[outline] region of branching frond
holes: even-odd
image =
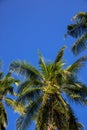
[[[10,98],[4,98],[5,101],[8,106],[12,107],[14,111],[18,112],[19,114],[24,115],[26,111],[24,107],[21,103],[16,101],[17,100],[13,100]]]
[[[76,14],[72,19],[73,20],[78,20],[76,21],[80,20],[78,21],[83,22],[84,18],[83,20],[84,17],[87,21],[86,17],[87,19],[87,12],[80,12]]]
[[[32,79],[34,80],[26,79],[28,80],[24,80],[26,81],[22,83],[18,86],[18,93],[22,93],[21,92],[28,89],[33,86],[39,86],[37,87],[42,86],[42,82],[41,81],[37,79]]]
[[[75,83],[71,85],[69,84],[70,85],[66,85],[66,87],[64,87],[63,91],[65,92],[69,99],[73,101],[74,102],[82,104],[83,103],[85,105],[87,105],[87,86],[86,86],[83,84],[79,82],[78,82],[76,83]]]
[[[86,28],[85,24],[79,23],[81,24],[74,24],[68,25],[67,29],[67,31],[68,29],[67,34],[75,38],[77,38],[86,33],[87,33],[87,26]]]
[[[80,53],[82,51],[86,49],[87,49],[87,32],[86,34],[81,36],[78,40],[74,42],[72,48],[71,47],[72,52],[76,55]]]
[[[25,62],[17,61],[15,61],[11,63],[10,68],[9,68],[11,72],[15,72],[21,75],[25,75],[23,76],[30,78],[28,77],[33,78],[37,78],[38,76],[41,77],[40,73],[39,72],[39,71],[29,64],[28,64]]]
[[[26,91],[26,90],[20,94],[20,95],[17,100],[18,102],[22,102],[24,105],[27,101],[32,100],[34,101],[41,93],[42,88],[41,87],[37,87],[35,88],[31,88]]]
[[[84,56],[78,59],[78,60],[68,67],[67,68],[66,70],[72,73],[74,72],[78,72],[81,68],[82,67],[84,66],[87,61],[87,56]]]

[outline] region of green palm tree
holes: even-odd
[[[14,79],[11,75],[11,73],[9,73],[5,76],[4,77],[3,72],[0,72],[0,130],[6,130],[6,127],[8,123],[7,114],[7,112],[6,111],[3,102],[4,104],[4,100],[9,106],[13,107],[17,112],[21,111],[19,112],[23,114],[22,115],[24,114],[24,110],[22,106],[20,106],[22,105],[16,102],[16,101],[6,97],[7,94],[15,95],[15,94],[13,90],[13,86],[11,85],[16,84],[20,81]],[[0,62],[0,68],[1,66],[1,60]]]
[[[79,53],[85,49],[87,49],[87,12],[81,12],[79,13],[73,17],[73,20],[76,22],[73,24],[68,25],[67,30],[67,34],[77,39],[73,44],[72,46],[72,50],[75,55],[79,54]]]
[[[17,121],[17,129],[20,130],[25,130],[28,125],[32,122],[30,121],[35,121],[36,125],[36,130],[80,130],[81,125],[78,123],[77,119],[74,114],[72,109],[66,100],[65,101],[64,95],[67,95],[68,98],[73,101],[77,103],[80,103],[86,105],[87,103],[87,99],[86,101],[87,95],[87,87],[77,79],[77,73],[80,69],[87,61],[87,56],[85,56],[81,58],[71,65],[66,68],[64,67],[65,63],[62,59],[64,52],[65,47],[61,48],[57,55],[57,56],[53,63],[45,62],[39,51],[39,68],[37,69],[31,65],[26,63],[27,62],[16,61],[12,62],[10,66],[10,71],[12,72],[16,72],[20,74],[25,76],[25,81],[19,85],[18,89],[18,93],[19,97],[18,96],[17,102],[19,102],[26,106],[26,113],[24,116],[20,116]]]

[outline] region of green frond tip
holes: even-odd
[[[41,54],[40,50],[38,50],[39,62],[39,64],[45,64],[44,60]]]
[[[87,12],[79,12],[79,13],[74,16],[73,16],[72,20],[76,20],[78,18],[87,17]]]
[[[36,51],[38,52],[38,56],[41,57],[42,57],[41,54],[40,50]]]
[[[55,63],[59,62],[62,58],[64,54],[64,49],[65,51],[66,46],[63,46],[58,53],[54,62]]]

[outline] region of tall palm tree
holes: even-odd
[[[11,75],[11,73],[9,73],[5,76],[4,77],[3,72],[0,72],[0,130],[6,130],[6,127],[8,123],[7,114],[7,112],[6,111],[3,102],[4,104],[4,101],[9,105],[13,107],[17,112],[20,111],[20,113],[24,114],[24,110],[22,106],[21,108],[21,104],[18,104],[16,101],[6,97],[7,93],[8,94],[14,95],[13,86],[11,85],[16,84],[20,81],[14,79]],[[0,68],[1,66],[1,61],[0,63]]]
[[[87,49],[87,12],[81,12],[79,13],[73,17],[73,20],[76,22],[73,24],[68,25],[67,30],[67,34],[77,39],[73,44],[72,46],[72,50],[75,55],[79,54],[79,53],[85,49]]]
[[[18,93],[19,97],[18,96],[17,102],[19,102],[26,106],[26,113],[24,116],[20,116],[17,121],[17,129],[20,130],[25,130],[27,126],[31,123],[32,120],[36,122],[36,130],[80,130],[80,126],[82,126],[78,123],[77,119],[74,114],[72,109],[66,100],[65,101],[64,95],[66,94],[69,99],[77,103],[80,103],[86,105],[87,103],[87,99],[86,101],[87,95],[87,88],[82,82],[78,81],[77,74],[77,73],[87,60],[87,56],[85,56],[81,58],[71,65],[66,68],[64,67],[65,63],[62,59],[64,52],[65,47],[61,48],[56,57],[54,61],[55,62],[49,63],[50,62],[45,62],[39,51],[39,68],[37,69],[31,65],[26,63],[27,62],[16,61],[12,62],[10,66],[10,71],[13,72],[17,72],[17,73],[25,76],[25,81],[19,85],[18,89]]]

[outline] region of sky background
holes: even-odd
[[[25,60],[30,63],[36,67],[37,67],[38,63],[38,59],[37,50],[40,50],[42,54],[45,58],[46,60],[53,61],[53,60],[57,54],[58,50],[64,45],[68,46],[67,47],[64,58],[66,59],[67,65],[71,64],[72,63],[81,56],[85,54],[87,54],[87,50],[83,53],[76,57],[71,53],[70,48],[71,45],[74,40],[73,38],[68,37],[64,40],[64,33],[65,35],[67,29],[67,25],[71,23],[71,20],[72,16],[79,12],[86,11],[87,11],[87,0],[0,0],[0,58],[3,62],[3,69],[6,74],[8,72],[8,68],[10,63],[15,60],[19,60],[19,59],[23,61]],[[87,130],[87,107],[85,107],[71,103],[73,110],[74,110],[79,121],[83,123],[85,127],[85,130]],[[18,116],[18,115],[14,113],[11,109],[6,107],[8,114],[9,123],[7,129],[8,130],[16,130],[16,123],[15,123]],[[87,67],[83,68],[85,69],[82,69],[79,75],[79,78],[86,83],[87,79]],[[31,124],[31,127],[27,129],[29,130],[34,130],[34,124]]]

